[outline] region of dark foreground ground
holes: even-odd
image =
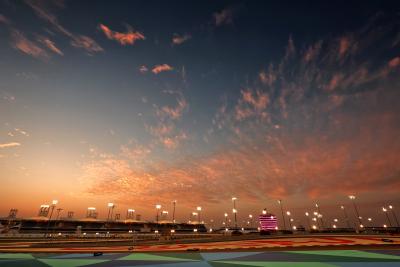
[[[302,266],[306,267],[327,266],[341,266],[345,267],[350,266],[370,267],[375,266],[400,266],[400,250],[394,248],[390,249],[337,250],[302,250],[280,251],[254,251],[232,252],[159,252],[145,253],[141,252],[125,253],[108,253],[98,256],[93,256],[93,253],[83,253],[65,254],[55,253],[51,254],[39,253],[4,253],[0,254],[0,266],[4,267],[8,266],[12,267],[21,266],[44,267],[48,266],[57,267],[92,266],[94,267],[107,266],[141,266],[152,267],[156,266],[165,267],[179,267],[181,266],[196,267],[255,266],[262,266],[281,267],[290,266],[297,267]]]

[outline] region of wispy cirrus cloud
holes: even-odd
[[[136,41],[141,40],[145,40],[145,36],[141,33],[137,31],[134,31],[131,26],[127,25],[128,31],[124,33],[113,31],[110,28],[103,24],[99,24],[99,29],[105,34],[108,39],[116,41],[122,45],[133,45]]]
[[[21,144],[17,142],[12,142],[8,143],[4,143],[0,144],[0,148],[8,148],[20,146]]]
[[[148,72],[149,68],[148,70],[147,66],[144,65],[140,66],[139,71],[139,72],[143,74]]]
[[[11,24],[11,22],[7,17],[2,14],[0,14],[0,23],[7,24],[7,25]]]
[[[58,54],[58,55],[62,56],[65,54],[56,46],[55,42],[54,42],[48,38],[43,36],[39,36],[37,39],[37,40],[51,51],[54,53]]]
[[[172,45],[180,45],[184,43],[185,42],[186,42],[192,38],[193,37],[189,34],[180,35],[178,34],[174,34],[173,38],[172,39]]]
[[[154,74],[158,74],[162,72],[171,71],[173,70],[173,67],[169,66],[171,65],[165,64],[159,64],[161,65],[157,65],[152,68],[152,71]]]
[[[235,15],[236,9],[233,7],[226,7],[220,11],[213,14],[214,22],[216,26],[219,26],[231,24],[233,23],[234,13]]]
[[[25,37],[25,36],[22,32],[13,29],[11,32],[12,47],[17,50],[23,53],[39,59],[45,60],[49,59],[49,55],[44,49],[40,47],[33,41],[32,41]]]
[[[31,7],[37,16],[47,22],[54,27],[57,31],[70,38],[70,44],[74,47],[83,49],[90,55],[95,53],[102,52],[103,48],[94,40],[90,37],[85,35],[77,34],[73,33],[64,27],[58,20],[57,16],[53,14],[50,10],[49,6],[52,2],[41,1],[25,0],[25,3]],[[55,5],[59,8],[61,5]]]

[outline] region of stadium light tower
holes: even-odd
[[[382,207],[382,210],[386,216],[390,227],[392,227],[392,224],[386,208],[384,207]]]
[[[343,210],[345,220],[348,228],[351,228],[350,222],[345,208],[342,204],[340,207],[342,211]]]
[[[308,227],[311,231],[311,225],[309,215],[310,215],[309,212],[305,212],[305,215],[307,218]]]
[[[51,206],[50,214],[47,225],[46,230],[46,236],[47,236],[50,224],[51,219],[53,214],[53,212],[55,208],[58,203],[58,200],[53,200]]]
[[[388,206],[388,207],[392,213],[393,216],[396,222],[397,227],[400,227],[399,222],[397,218],[396,214],[394,210],[394,207],[391,205]]]
[[[156,206],[156,221],[158,224],[159,218],[159,210],[161,209],[161,205],[160,204],[156,204],[155,208]]]
[[[286,213],[289,218],[289,223],[290,229],[292,229],[292,225],[291,221],[292,221],[290,217],[291,216],[291,212],[289,211],[286,212]]]
[[[283,224],[284,225],[283,229],[286,230],[286,222],[283,209],[282,200],[279,199],[278,202],[280,206],[282,216]]]
[[[134,216],[135,210],[130,208],[130,209],[127,210],[126,219],[134,219]]]
[[[362,219],[360,215],[359,214],[357,206],[355,202],[356,196],[354,195],[349,195],[349,199],[352,201],[355,212],[359,223],[359,226],[363,225],[362,224]]]
[[[172,220],[174,224],[175,222],[175,213],[177,200],[173,200],[172,204],[173,202],[173,209]]]
[[[318,218],[319,218],[321,223],[321,227],[322,229],[324,228],[324,224],[321,212],[320,211],[320,207],[316,202],[315,207],[317,208],[318,214]]]
[[[201,215],[202,207],[199,206],[195,209],[197,209],[198,215],[198,220],[200,224],[201,219]]]
[[[232,197],[233,207],[232,212],[234,213],[235,227],[236,228],[238,227],[237,222],[237,215],[236,202],[237,198],[236,197]]]
[[[112,220],[113,211],[115,206],[115,204],[110,202],[109,202],[107,206],[108,206],[108,215],[107,220]]]

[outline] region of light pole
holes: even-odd
[[[232,212],[234,213],[235,227],[236,229],[237,227],[237,217],[236,202],[237,198],[236,197],[232,197],[233,205],[233,206]]]
[[[391,205],[388,206],[391,211],[394,218],[396,222],[397,227],[399,227],[399,225],[400,227],[399,222],[397,218],[396,214],[394,210],[394,207]]]
[[[319,217],[319,213],[316,211],[314,211],[313,214],[315,217],[314,216],[315,220],[313,221],[315,221],[318,227],[319,228],[323,229],[322,228],[320,225]]]
[[[174,224],[175,222],[175,213],[177,200],[174,200],[173,203],[173,217],[172,218]]]
[[[355,214],[356,213],[359,224],[360,227],[362,225],[362,221],[358,211],[358,209],[355,202],[356,196],[352,195],[349,196],[350,201],[351,199],[355,210]]]
[[[127,212],[126,219],[134,219],[134,214],[135,210],[133,209],[128,209]]]
[[[108,205],[108,215],[107,220],[112,220],[113,210],[115,206],[114,203],[109,202]]]
[[[289,218],[289,222],[290,230],[292,229],[291,218],[290,219],[291,213],[292,212],[288,211],[286,213]]]
[[[198,206],[197,208],[198,214],[198,220],[200,224],[201,221],[201,215],[202,207]]]
[[[324,223],[322,218],[322,214],[321,214],[319,205],[316,203],[315,205],[317,209],[318,213],[318,218],[320,218],[321,226],[322,230],[324,227]]]
[[[392,227],[392,225],[391,221],[387,212],[387,209],[384,207],[382,207],[382,210],[386,216],[390,227]]]
[[[156,206],[156,221],[158,224],[159,220],[159,210],[161,209],[161,205],[160,204],[156,204],[155,208]]]
[[[347,213],[345,208],[342,204],[341,206],[342,211],[343,210],[345,220],[348,228],[352,228],[351,227],[348,216],[347,217]]]
[[[198,219],[198,213],[196,212],[192,212],[192,218],[193,218],[197,217],[197,221]],[[194,222],[195,222],[195,221],[194,220]]]
[[[52,202],[50,214],[48,221],[48,223],[46,229],[46,236],[47,236],[50,224],[50,223],[54,209],[58,203],[58,200],[53,200]]]
[[[284,228],[282,229],[286,230],[286,222],[283,210],[282,200],[278,200],[278,202],[280,206],[282,217]]]
[[[308,212],[305,212],[305,216],[307,217],[307,221],[309,230],[311,230],[311,225],[310,221],[309,214]]]
[[[225,221],[225,225],[227,228],[228,224],[226,223],[228,223],[227,219],[228,221],[228,213],[224,213]]]
[[[251,214],[249,214],[250,223],[250,227],[253,228],[253,215]]]

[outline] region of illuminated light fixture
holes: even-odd
[[[128,212],[135,212],[135,210],[133,209],[128,209]]]
[[[366,220],[371,221],[372,221],[372,218],[369,218]]]
[[[110,203],[112,202],[108,203],[108,207],[114,207],[114,203]]]
[[[387,228],[387,225],[385,224],[382,226],[385,228]]]
[[[289,216],[292,214],[290,213],[292,212],[288,211],[285,213]]]
[[[362,224],[360,224],[360,228],[364,228],[364,225]]]
[[[52,203],[52,205],[57,205],[58,204],[58,200],[53,200]]]
[[[49,205],[42,205],[39,207],[44,208],[49,208]]]
[[[161,205],[160,204],[156,204],[155,208],[156,206],[156,209],[161,209]]]
[[[202,207],[198,206],[197,209],[197,211],[201,211],[202,209]]]
[[[160,232],[157,230],[155,230],[154,233],[157,234]]]
[[[199,231],[195,228],[195,229],[192,230],[195,232]]]
[[[307,212],[305,212],[305,216],[309,216],[309,213]]]
[[[233,213],[237,213],[237,211],[235,208],[233,209],[232,210]]]
[[[262,214],[265,214],[263,215],[267,214],[267,210],[264,209],[262,212]]]
[[[357,197],[353,195],[349,195],[349,199],[355,200],[354,199]]]
[[[91,210],[96,210],[96,208],[94,207],[89,207],[86,209]]]
[[[173,229],[171,229],[171,233],[175,233],[175,230]]]
[[[333,228],[336,228],[336,225],[334,223]]]
[[[338,218],[337,220],[335,217],[334,222],[338,222]]]

